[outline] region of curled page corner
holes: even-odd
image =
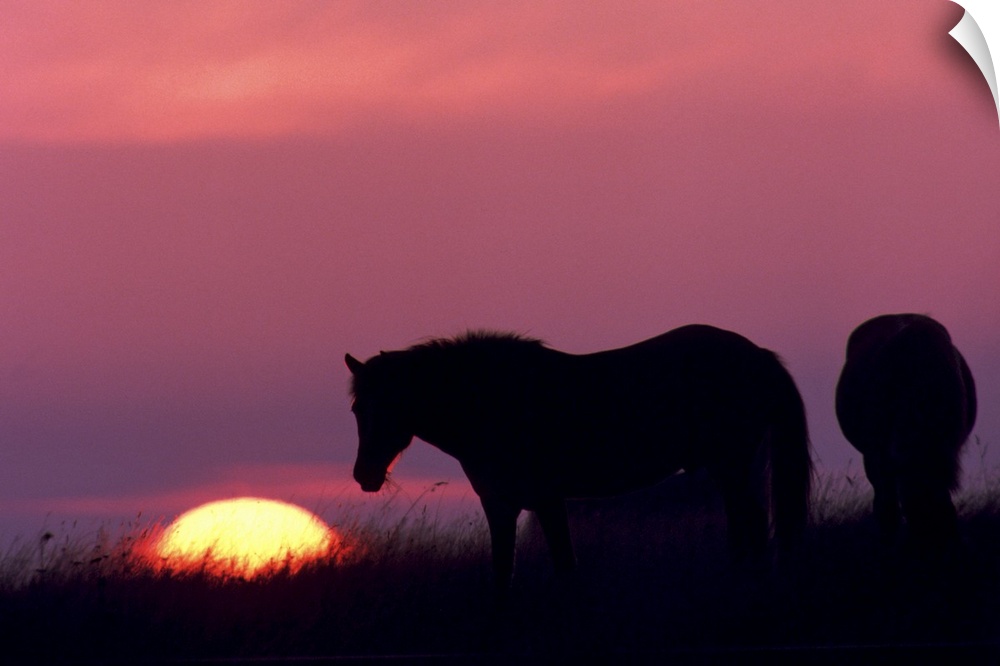
[[[971,56],[986,79],[993,96],[1000,121],[1000,94],[998,94],[997,69],[993,54],[1000,56],[1000,0],[951,0],[965,9],[965,13],[959,22],[948,32]]]

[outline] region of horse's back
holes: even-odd
[[[577,358],[596,383],[577,382],[573,388],[601,398],[575,414],[585,414],[586,429],[571,436],[573,454],[565,456],[559,471],[567,495],[579,497],[638,489],[682,469],[686,471],[705,469],[719,483],[729,516],[731,545],[736,550],[757,548],[767,540],[768,509],[759,502],[761,496],[771,496],[776,537],[787,544],[794,540],[807,523],[812,464],[804,406],[796,385],[776,354],[736,333],[706,325],[688,325],[624,348]]]
[[[850,335],[847,348],[847,357],[837,388],[836,404],[837,416],[849,441],[862,451],[894,437],[915,436],[920,433],[960,445],[970,433],[975,414],[975,396],[971,373],[945,327],[930,317],[916,314],[881,315],[863,323]]]
[[[564,478],[570,496],[613,494],[657,481],[680,469],[698,469],[728,446],[756,445],[767,428],[769,385],[774,383],[775,368],[781,368],[776,357],[739,334],[705,325],[688,325],[629,346],[580,356],[564,355],[565,373],[560,374],[562,388],[554,393],[566,401],[551,412],[551,440],[560,460],[558,476]]]
[[[572,373],[574,386],[604,400],[633,400],[643,406],[647,401],[642,398],[654,397],[660,401],[678,401],[683,403],[697,396],[702,404],[719,403],[727,395],[732,397],[758,380],[766,366],[777,363],[775,355],[736,333],[706,325],[684,326],[627,347],[574,357],[577,373]],[[624,405],[619,405],[622,414],[631,414]]]
[[[629,346],[580,356],[581,365],[589,370],[605,367],[612,375],[616,369],[633,376],[638,371],[656,372],[662,379],[686,379],[689,372],[704,375],[719,372],[726,375],[734,375],[741,368],[773,355],[738,333],[702,324],[694,324],[680,327]],[[740,361],[736,368],[732,365],[734,361]]]
[[[599,355],[625,353],[637,353],[644,354],[653,353],[657,350],[664,350],[671,351],[681,348],[688,350],[693,349],[715,349],[722,348],[745,349],[760,349],[754,343],[745,337],[735,332],[704,324],[691,324],[676,328],[659,335],[623,348],[600,352],[594,355]]]

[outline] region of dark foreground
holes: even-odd
[[[561,657],[586,657],[588,662],[704,664],[753,663],[881,663],[890,658],[919,663],[1000,663],[1000,483],[964,494],[959,504],[963,544],[939,558],[915,558],[902,544],[882,545],[867,511],[866,483],[839,482],[820,487],[814,528],[795,558],[777,567],[732,564],[726,557],[722,508],[706,479],[677,477],[655,489],[616,500],[575,505],[570,515],[581,567],[571,579],[554,579],[536,528],[529,520],[523,524],[511,605],[498,613],[490,602],[488,539],[479,516],[440,525],[425,518],[392,525],[369,522],[351,530],[370,547],[344,563],[319,565],[295,575],[278,574],[266,580],[221,582],[200,574],[160,575],[133,564],[129,556],[132,535],[112,544],[52,544],[44,570],[24,572],[25,560],[11,553],[0,565],[0,661],[200,662],[333,663],[390,657],[394,663],[543,663]]]

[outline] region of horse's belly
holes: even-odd
[[[586,497],[609,496],[632,491],[653,485],[687,467],[683,462],[666,456],[644,457],[622,457],[620,450],[617,457],[611,456],[599,459],[580,459],[562,464],[557,473],[563,497]]]

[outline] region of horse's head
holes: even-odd
[[[407,406],[398,377],[393,376],[389,355],[381,355],[362,363],[348,354],[344,359],[353,376],[352,391],[354,397],[352,410],[356,417],[359,436],[359,446],[353,474],[355,479],[366,493],[380,490],[386,479],[390,465],[412,441],[413,433],[407,414]]]

